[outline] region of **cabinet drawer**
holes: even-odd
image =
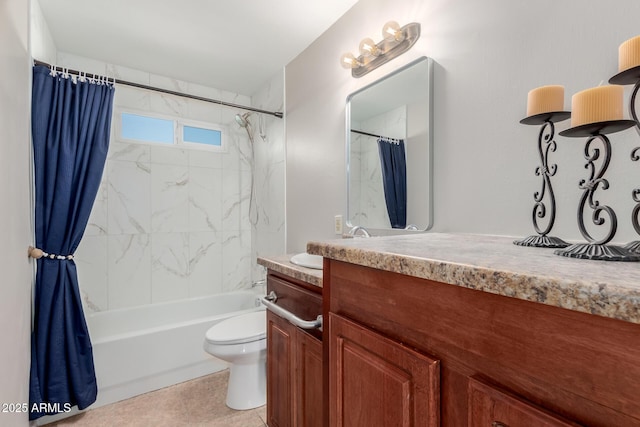
[[[299,317],[306,320],[312,320],[322,313],[322,295],[303,288],[274,275],[268,275],[267,282],[267,293],[275,292],[277,296],[277,305]],[[308,330],[307,332],[319,339],[322,339],[322,334],[320,330]]]
[[[468,395],[469,402],[468,411],[468,427],[475,427],[576,427],[580,424],[571,422],[521,399],[515,395],[487,384],[476,378],[469,378]]]

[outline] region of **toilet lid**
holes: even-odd
[[[266,312],[263,310],[258,311],[232,317],[222,321],[208,329],[206,333],[206,341],[213,344],[235,344],[251,342],[266,338]]]

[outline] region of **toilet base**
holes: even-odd
[[[231,364],[227,392],[226,405],[232,409],[239,410],[246,410],[256,408],[266,404],[266,361],[264,357],[258,363],[246,364]]]

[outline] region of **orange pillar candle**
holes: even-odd
[[[637,36],[626,41],[619,46],[619,73],[626,70],[640,65],[640,36]]]
[[[527,117],[544,113],[563,111],[564,103],[564,87],[560,85],[547,85],[529,91],[527,102]]]
[[[621,120],[623,117],[623,87],[616,85],[607,85],[584,90],[573,95],[572,100],[571,127],[600,122],[616,120]]]

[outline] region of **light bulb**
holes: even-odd
[[[383,37],[388,41],[402,41],[404,38],[404,33],[402,32],[398,23],[394,21],[389,21],[383,26],[382,33]]]
[[[354,56],[354,55],[350,53],[346,53],[341,56],[340,62],[342,66],[343,67],[347,69],[357,68],[358,66],[362,65]]]
[[[367,57],[372,56],[376,57],[380,55],[380,51],[374,41],[370,38],[365,38],[360,42],[359,49],[361,55]]]

